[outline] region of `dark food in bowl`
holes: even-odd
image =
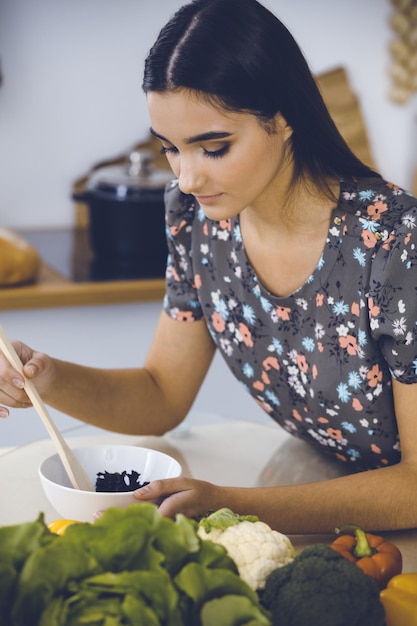
[[[96,492],[126,492],[133,491],[147,485],[151,481],[139,482],[140,473],[139,473],[132,469],[129,474],[127,471],[111,473],[106,471],[97,473],[97,478],[95,488]]]

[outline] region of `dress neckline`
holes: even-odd
[[[258,276],[245,252],[241,230],[239,216],[235,216],[232,220],[233,225],[232,230],[235,234],[237,245],[238,254],[241,255],[240,262],[242,266],[245,270],[246,278],[250,283],[253,289],[260,290],[261,294],[270,301],[282,305],[286,303],[292,303],[294,299],[310,299],[316,296],[317,292],[327,281],[335,266],[343,239],[346,216],[346,209],[342,207],[343,181],[340,181],[340,190],[337,204],[332,211],[328,230],[325,242],[318,262],[312,273],[300,287],[290,294],[286,296],[279,296],[267,289]]]

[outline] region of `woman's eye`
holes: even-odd
[[[173,146],[171,147],[162,146],[160,153],[164,155],[169,154],[174,154],[178,152],[178,149]]]
[[[215,150],[209,150],[203,147],[202,148],[204,155],[209,158],[219,158],[225,155],[229,150],[231,144],[226,144]],[[162,154],[167,155],[178,154],[179,150],[173,146],[162,146],[160,152]]]
[[[228,152],[230,148],[230,144],[226,144],[220,148],[216,150],[210,150],[204,149],[204,151],[205,155],[209,158],[219,158],[223,156]]]

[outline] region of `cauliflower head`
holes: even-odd
[[[213,541],[223,546],[237,566],[240,577],[254,590],[259,590],[265,587],[266,580],[270,573],[276,569],[292,562],[295,557],[295,550],[290,540],[286,535],[271,529],[269,525],[261,521],[255,516],[240,516],[234,513],[229,509],[223,508],[200,520],[198,534],[201,539]]]

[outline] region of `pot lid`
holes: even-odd
[[[107,166],[100,168],[93,172],[87,184],[87,190],[92,191],[104,191],[111,192],[120,197],[128,195],[133,192],[142,190],[153,191],[164,189],[167,183],[174,178],[173,173],[168,170],[158,169],[154,167],[152,160],[152,154],[144,150],[135,150],[129,156],[129,163],[121,165]]]

